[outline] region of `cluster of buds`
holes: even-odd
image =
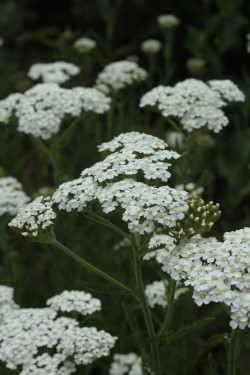
[[[188,59],[186,64],[188,69],[190,73],[198,75],[203,74],[205,70],[206,63],[204,59],[198,58],[191,58],[189,59]]]
[[[180,22],[179,17],[178,19],[175,15],[169,14],[166,14],[158,16],[157,20],[158,24],[161,29],[171,29],[175,28],[179,26]]]
[[[206,204],[203,199],[196,196],[190,196],[188,200],[189,208],[184,218],[176,223],[174,230],[172,232],[175,238],[181,239],[185,238],[189,238],[195,235],[204,233],[210,230],[216,221],[220,218],[221,214],[219,203],[215,204],[211,201]]]

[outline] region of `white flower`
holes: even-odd
[[[172,117],[178,119],[183,126],[183,128],[189,132],[199,128],[206,127],[217,134],[222,128],[228,124],[229,120],[225,115],[221,108],[225,106],[230,102],[237,101],[243,101],[245,97],[243,93],[239,90],[235,84],[228,80],[221,81],[217,80],[209,81],[208,84],[196,79],[188,79],[179,83],[173,87],[167,86],[158,86],[147,93],[141,98],[140,107],[148,106],[157,108],[160,113],[165,117]]]
[[[175,148],[183,145],[184,137],[185,136],[181,133],[176,131],[169,131],[166,136],[166,142],[168,143],[171,148]]]
[[[179,17],[178,19],[175,15],[169,14],[165,14],[157,17],[157,21],[160,27],[160,28],[165,29],[169,29],[177,27],[180,23]]]
[[[40,196],[30,203],[23,207],[19,209],[15,218],[10,221],[9,226],[13,229],[21,232],[22,235],[33,238],[38,238],[39,240],[40,235],[53,225],[53,221],[56,217],[56,215],[52,208],[52,200],[48,197]]]
[[[90,111],[99,114],[109,111],[111,99],[93,88],[84,88],[78,87],[71,89],[67,89],[60,87],[54,83],[43,83],[35,86],[28,90],[23,94],[13,94],[0,102],[0,121],[6,123],[10,120],[11,116],[15,116],[18,120],[18,130],[23,133],[28,134],[32,134],[34,137],[46,140],[59,131],[62,122],[66,116],[78,117],[84,111]]]
[[[70,312],[75,311],[83,315],[88,315],[100,310],[101,310],[101,304],[100,300],[92,297],[90,293],[86,293],[82,291],[65,291],[58,295],[53,297],[48,300],[46,304],[52,309],[57,311]]]
[[[194,300],[197,305],[207,304],[211,302],[222,302],[229,306],[231,313],[231,325],[233,329],[237,327],[242,329],[249,325],[250,327],[250,297],[249,293],[250,287],[250,227],[232,232],[228,232],[224,234],[224,241],[221,242],[214,238],[204,238],[194,237],[190,240],[179,244],[174,250],[170,251],[166,248],[165,257],[162,254],[161,261],[163,265],[163,270],[176,280],[184,280],[185,285],[189,285],[193,287],[193,296]]]
[[[143,52],[147,53],[154,54],[160,51],[161,47],[162,47],[162,43],[158,40],[154,39],[148,39],[150,40],[146,40],[141,44],[141,48]]]
[[[65,62],[55,62],[51,63],[39,63],[33,64],[30,68],[27,76],[33,80],[37,80],[41,78],[43,83],[53,83],[60,84],[64,83],[70,79],[70,77],[79,74],[80,68],[74,64]]]
[[[177,221],[183,218],[188,207],[186,192],[180,192],[167,186],[156,187],[145,182],[152,180],[167,181],[170,176],[169,168],[170,166],[169,159],[179,158],[178,154],[167,149],[167,144],[155,137],[135,132],[122,134],[111,141],[100,146],[98,151],[108,151],[112,152],[104,160],[84,170],[78,179],[62,184],[53,195],[53,201],[58,205],[59,209],[70,211],[74,210],[83,211],[91,201],[98,200],[105,214],[115,210],[119,207],[123,213],[122,219],[128,223],[128,227],[131,232],[148,233],[154,231],[156,223],[164,226],[173,227]],[[144,182],[134,180],[139,175],[143,176]]]
[[[153,283],[146,285],[145,289],[145,293],[148,303],[151,308],[154,308],[156,304],[162,307],[165,309],[168,303],[167,292],[168,280],[162,280],[160,281],[154,281]],[[176,300],[178,299],[180,295],[188,291],[188,288],[185,288],[181,287],[177,289],[176,289],[174,297],[175,301]]]
[[[73,44],[73,48],[79,53],[87,53],[94,49],[96,47],[96,43],[95,40],[89,38],[84,37],[77,39]]]
[[[19,308],[18,310],[13,308],[6,313],[0,322],[0,361],[6,362],[6,367],[12,370],[21,369],[20,375],[40,375],[53,374],[68,375],[73,373],[77,370],[76,366],[90,364],[97,359],[109,355],[110,351],[115,344],[116,338],[104,331],[98,330],[94,327],[81,327],[76,319],[57,316],[57,311],[51,308],[42,308],[30,309]],[[76,298],[76,292],[66,292],[65,301],[69,302],[69,293]],[[84,310],[84,313],[91,313],[90,309],[86,309],[86,305],[78,310]],[[65,304],[58,308],[62,313],[65,309]],[[8,291],[8,300],[13,293]],[[73,301],[76,308],[81,307],[76,305],[76,301]],[[94,301],[91,295],[89,301]],[[64,294],[58,296],[60,300]],[[54,296],[54,303],[55,301],[57,296]],[[92,313],[96,310],[92,308]]]
[[[140,357],[134,353],[129,353],[127,354],[114,354],[113,361],[111,365],[111,367],[109,371],[109,375],[142,375],[144,374],[142,368],[142,361]]]
[[[243,101],[245,100],[245,96],[239,88],[230,80],[212,80],[208,81],[209,86],[215,91],[217,91],[225,101],[232,102]]]
[[[96,82],[96,88],[103,92],[108,93],[119,91],[125,87],[133,85],[142,81],[146,80],[147,76],[148,76],[147,72],[143,69],[139,67],[137,63],[130,61],[117,61],[106,66],[102,72],[98,76]]]
[[[0,177],[0,215],[8,214],[12,216],[16,214],[18,210],[29,202],[30,198],[26,195],[20,182],[16,178],[12,177]]]

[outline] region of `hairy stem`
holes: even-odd
[[[156,340],[156,335],[151,313],[144,291],[144,286],[142,276],[141,263],[141,259],[139,249],[141,249],[139,237],[136,237],[135,243],[133,243],[134,267],[135,278],[138,295],[145,322],[147,329],[148,336],[150,341],[150,346],[153,370],[155,375],[161,375],[161,366],[159,354],[159,349],[158,344]]]
[[[90,210],[86,209],[85,209],[83,213],[84,215],[85,216],[97,222],[110,228],[114,231],[120,235],[129,239],[130,241],[130,237],[129,234],[125,232],[114,224],[107,220],[106,219]]]
[[[159,333],[160,336],[165,333],[168,329],[172,318],[174,303],[174,299],[176,288],[176,284],[178,283],[174,280],[171,280],[169,297],[168,298],[168,305],[167,312],[164,323],[163,324]]]
[[[61,243],[55,238],[51,239],[48,243],[60,249],[61,250],[81,265],[87,269],[93,272],[102,278],[106,280],[115,286],[125,291],[130,294],[134,295],[134,292],[128,287],[112,277],[93,265],[82,258],[80,257],[64,245]]]
[[[239,335],[239,329],[234,329],[236,330],[233,330],[229,341],[228,358],[228,370],[227,375],[235,375],[236,373],[236,351]]]

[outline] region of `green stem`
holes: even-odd
[[[107,113],[107,140],[109,140],[111,139],[113,134],[113,130],[114,114],[116,105],[115,96],[116,95],[112,95],[111,98],[111,105],[110,109]]]
[[[169,117],[166,118],[166,119],[168,123],[172,126],[174,130],[180,133],[181,133],[181,130],[176,123],[176,122]]]
[[[236,361],[236,349],[238,341],[239,335],[239,329],[235,329],[234,331],[233,329],[229,342],[228,361],[228,370],[227,374],[230,375],[235,375]]]
[[[80,257],[68,248],[57,240],[56,238],[52,239],[48,242],[48,243],[60,249],[61,250],[81,265],[89,270],[93,272],[102,278],[106,280],[117,287],[125,291],[130,294],[134,295],[134,292],[128,287],[112,277],[101,270],[97,268],[82,258]]]
[[[114,231],[120,235],[129,239],[130,240],[131,238],[128,233],[125,232],[114,224],[109,221],[105,219],[101,216],[97,214],[90,210],[86,209],[85,208],[83,215],[93,220],[110,228]]]
[[[161,366],[159,354],[159,349],[158,344],[156,340],[156,335],[154,326],[150,309],[148,304],[146,298],[144,291],[144,286],[142,277],[141,266],[141,259],[138,251],[137,251],[140,247],[140,242],[137,237],[135,243],[132,247],[133,248],[134,262],[134,269],[136,285],[139,299],[144,318],[147,329],[148,334],[150,341],[150,346],[152,361],[152,365],[155,375],[161,375]]]
[[[176,284],[178,283],[174,280],[171,280],[169,297],[168,298],[168,305],[167,312],[164,323],[163,324],[159,333],[160,336],[165,333],[168,329],[172,318],[174,303],[174,299],[176,288]]]

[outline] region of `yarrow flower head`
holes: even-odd
[[[73,47],[79,54],[86,53],[88,53],[96,47],[96,43],[95,40],[89,38],[83,37],[78,39],[74,42]]]
[[[45,239],[50,232],[50,228],[52,227],[54,219],[56,218],[56,215],[52,208],[52,202],[50,197],[40,196],[30,203],[23,207],[18,210],[17,215],[9,224],[10,227],[15,230],[21,232],[22,235],[30,239],[39,241]]]
[[[23,133],[32,135],[37,138],[41,138],[45,140],[51,138],[51,136],[59,131],[63,119],[67,116],[78,117],[85,111],[90,111],[98,114],[102,114],[110,109],[110,99],[102,93],[92,88],[84,88],[78,87],[71,89],[67,89],[60,87],[54,83],[39,84],[26,91],[24,94],[12,94],[8,97],[0,102],[0,122],[8,123],[13,115],[18,119],[18,130]]]
[[[145,289],[145,293],[148,303],[151,308],[154,308],[156,304],[162,307],[165,309],[168,303],[167,294],[168,280],[166,279],[167,280],[154,281],[153,283],[146,285]],[[180,288],[177,288],[174,295],[174,299],[176,300],[180,297],[179,296],[187,292],[189,288],[182,287],[178,287]]]
[[[21,375],[32,375],[59,374],[68,375],[76,372],[78,365],[87,365],[92,363],[96,359],[109,355],[110,351],[115,344],[116,338],[104,331],[98,330],[94,327],[81,327],[78,320],[62,316],[66,306],[69,302],[70,293],[73,300],[76,296],[75,292],[67,292],[64,296],[66,301],[63,305],[63,293],[50,299],[46,304],[51,304],[51,308],[31,308],[27,309],[23,308],[9,310],[8,314],[5,314],[0,324],[0,360],[6,363],[7,368],[14,370],[19,369]],[[83,292],[78,292],[77,296],[81,299],[79,305],[73,304],[77,309],[80,308],[84,315],[92,313],[83,302],[87,294]],[[58,296],[61,301],[61,307],[56,303],[49,303],[52,301],[56,302]],[[90,295],[89,302],[89,306],[95,299]],[[96,311],[92,305],[92,312]]]
[[[159,52],[162,47],[162,43],[158,40],[154,39],[148,39],[150,40],[145,40],[141,45],[141,50],[146,53],[150,54],[154,54],[158,52]]]
[[[176,280],[183,280],[185,285],[193,287],[193,299],[197,305],[207,304],[211,302],[221,302],[227,305],[231,311],[231,320],[230,324],[233,329],[238,327],[242,329],[250,326],[250,275],[249,271],[250,253],[250,227],[232,232],[228,232],[224,234],[224,240],[221,242],[214,238],[208,238],[194,237],[188,241],[182,242],[173,250],[166,249],[165,255],[161,259],[163,270]]]
[[[169,14],[165,14],[157,17],[157,22],[161,29],[169,29],[176,28],[180,23],[180,19],[175,16],[176,15]]]
[[[144,373],[142,367],[142,360],[137,354],[133,353],[129,353],[127,354],[114,354],[113,361],[111,365],[111,367],[109,371],[109,375],[143,375]]]
[[[96,87],[97,89],[106,93],[118,92],[126,87],[130,86],[143,81],[147,79],[148,75],[146,71],[138,66],[137,62],[127,61],[118,61],[110,64],[106,66],[102,72],[98,76],[96,82]]]
[[[140,102],[140,107],[148,106],[155,108],[166,118],[171,117],[180,121],[184,129],[190,132],[198,128],[206,127],[213,132],[217,133],[228,124],[229,120],[225,115],[221,108],[231,102],[244,101],[245,96],[234,83],[229,80],[212,80],[206,83],[196,79],[188,79],[179,83],[173,87],[167,86],[159,86],[153,89],[144,95]]]
[[[156,137],[135,132],[120,135],[109,142],[99,146],[99,151],[111,152],[104,160],[84,170],[78,179],[62,184],[53,195],[53,201],[58,205],[59,209],[70,211],[74,210],[83,211],[87,208],[89,202],[97,200],[106,214],[115,210],[119,207],[123,212],[122,219],[128,223],[128,227],[131,232],[145,233],[154,231],[156,223],[163,226],[174,227],[177,221],[183,218],[188,207],[187,201],[188,195],[185,191],[180,192],[165,185],[157,187],[157,182],[167,182],[171,174],[169,170],[170,165],[169,160],[178,158],[179,154],[169,150],[165,142]]]
[[[43,83],[55,83],[59,85],[68,81],[71,77],[76,75],[80,73],[80,68],[74,64],[65,62],[55,62],[51,63],[39,63],[33,64],[29,70],[28,75],[32,80],[36,80],[41,79]]]
[[[14,177],[0,177],[0,215],[8,214],[12,216],[16,215],[19,209],[28,203],[31,199],[24,193],[22,184]]]
[[[46,304],[51,308],[56,311],[69,312],[77,312],[83,315],[87,315],[92,314],[97,311],[101,310],[101,301],[98,299],[92,297],[90,293],[86,293],[81,291],[65,291],[58,295],[49,299]]]

